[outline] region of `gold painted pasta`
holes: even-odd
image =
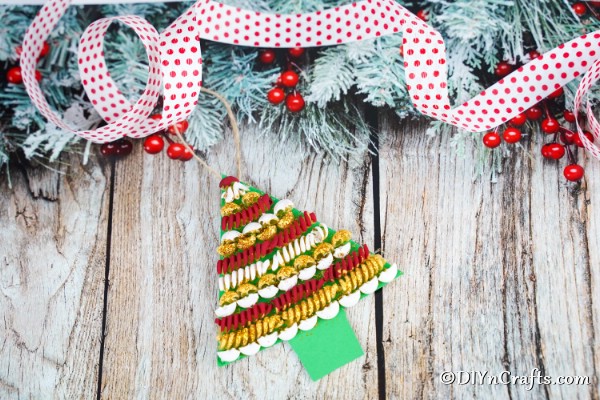
[[[287,327],[311,317],[318,311],[322,310],[334,300],[338,293],[340,287],[336,282],[331,285],[326,286],[305,299],[278,314],[267,316],[247,326],[235,331],[220,334],[218,338],[220,350],[228,350],[232,348],[238,348],[254,342],[259,338],[273,332],[284,325]]]
[[[379,274],[385,265],[385,261],[380,255],[372,255],[364,261],[361,265],[350,271],[346,271],[346,274],[339,279],[338,282],[340,284],[341,290],[344,295],[347,295],[355,291],[356,289],[372,279]]]
[[[264,318],[236,331],[226,333],[222,333],[218,336],[219,346],[219,350],[228,350],[232,348],[238,348],[254,342],[261,337],[271,333],[283,325],[283,321],[280,315],[272,315]]]
[[[234,291],[228,291],[223,294],[219,300],[221,306],[227,305],[232,303],[236,301],[240,298],[238,293]]]
[[[248,249],[249,248],[253,246],[256,242],[256,236],[253,234],[244,234],[246,235],[242,235],[237,238],[237,247],[242,250]]]
[[[308,255],[299,255],[294,261],[294,268],[298,271],[312,266],[315,265],[315,259],[312,257]]]
[[[278,284],[278,280],[275,274],[269,273],[260,277],[258,284],[258,289],[262,289],[269,286]]]
[[[237,248],[236,244],[230,241],[226,241],[228,242],[224,243],[217,247],[217,252],[220,256],[227,257],[228,257],[234,253],[237,249]]]
[[[334,251],[334,246],[329,243],[323,242],[316,247],[313,252],[313,255],[316,261],[318,261],[325,257]]]
[[[351,233],[347,230],[339,230],[333,235],[332,242],[333,246],[336,247],[340,246],[350,241],[351,239]]]
[[[248,295],[253,293],[257,293],[258,288],[254,285],[249,283],[243,283],[237,288],[237,292],[241,298],[248,296]]]
[[[264,226],[261,232],[257,236],[258,240],[264,241],[269,240],[273,238],[277,232],[277,227],[274,225],[267,225],[265,226]]]
[[[281,217],[277,223],[277,225],[280,229],[284,229],[288,227],[293,223],[295,219],[293,214],[291,210],[289,210]]]
[[[253,205],[259,200],[260,196],[260,194],[256,192],[248,192],[242,196],[242,202],[246,208],[248,208]]]
[[[221,214],[223,217],[228,216],[240,211],[241,210],[240,206],[234,203],[226,203],[221,209]]]
[[[294,276],[298,273],[297,272],[293,267],[285,266],[280,268],[277,272],[277,279],[281,280],[289,278]]]

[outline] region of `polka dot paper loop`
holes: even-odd
[[[27,31],[23,45],[22,64],[24,82],[33,102],[48,119],[63,128],[96,142],[106,142],[122,136],[141,137],[159,131],[176,122],[187,118],[196,105],[201,83],[202,63],[199,38],[237,45],[260,47],[308,47],[334,45],[394,34],[403,34],[404,62],[407,86],[413,105],[422,113],[472,132],[492,129],[524,111],[573,79],[589,71],[578,92],[578,100],[597,78],[600,55],[600,31],[584,35],[560,46],[531,61],[462,105],[452,108],[449,101],[445,44],[440,34],[420,19],[392,0],[367,0],[313,13],[286,15],[255,12],[221,4],[211,0],[200,0],[159,35],[148,22],[138,17],[130,16],[99,20],[92,24],[83,35],[79,49],[80,70],[85,89],[95,108],[109,124],[94,131],[77,131],[75,127],[68,127],[49,107],[35,79],[35,62],[45,40],[68,6],[67,0],[51,0],[44,6]],[[147,48],[149,64],[148,86],[134,106],[130,105],[117,89],[106,68],[102,50],[104,35],[109,24],[117,19],[134,30]],[[148,117],[157,103],[161,88],[163,97],[163,119],[157,122]],[[583,138],[584,145],[596,157],[600,157],[600,152]],[[599,135],[599,124],[592,118],[593,135]]]

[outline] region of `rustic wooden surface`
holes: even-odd
[[[247,181],[275,196],[291,198],[300,209],[315,210],[319,219],[333,227],[347,228],[372,247],[380,243],[385,257],[398,262],[406,274],[377,295],[368,298],[349,311],[349,318],[367,355],[313,384],[288,345],[281,345],[219,370],[215,365],[215,329],[212,312],[217,300],[214,247],[218,237],[218,183],[194,163],[168,162],[164,156],[144,156],[138,145],[133,155],[114,164],[93,158],[89,166],[61,166],[59,173],[36,169],[12,170],[13,190],[2,179],[0,218],[0,316],[0,399],[43,398],[265,398],[398,398],[599,399],[600,334],[594,333],[599,321],[600,235],[600,163],[586,161],[587,180],[578,192],[564,182],[560,169],[541,160],[535,143],[524,144],[533,156],[512,155],[497,183],[473,179],[475,156],[469,148],[463,158],[451,148],[449,137],[426,137],[424,123],[398,125],[394,117],[381,115],[378,122],[379,155],[338,165],[310,150],[278,141],[277,135],[244,130],[242,142]],[[487,371],[495,375],[507,369],[516,375],[529,375],[534,367],[549,376],[570,375],[590,376],[593,384],[580,386],[526,386],[443,385],[438,378],[442,371]],[[234,157],[229,139],[208,154],[209,163],[231,173]]]
[[[70,160],[72,167],[61,165],[58,173],[43,169],[11,171],[13,190],[9,189],[5,175],[0,186],[0,260],[0,399],[50,398],[93,398],[97,391],[97,386],[103,306],[107,232],[108,228],[109,169],[100,163],[85,167],[79,165],[79,158],[74,157]]]

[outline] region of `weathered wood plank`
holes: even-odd
[[[530,167],[532,186],[530,193],[532,206],[530,213],[531,217],[532,259],[535,276],[537,322],[539,329],[539,361],[549,376],[570,375],[591,376],[595,383],[588,386],[547,386],[547,394],[553,398],[599,398],[599,384],[594,354],[598,352],[598,342],[594,340],[595,333],[593,321],[598,311],[594,309],[593,300],[592,281],[600,279],[600,264],[592,264],[586,228],[588,221],[586,200],[600,201],[600,192],[587,191],[585,185],[579,191],[571,184],[566,183],[562,173],[564,162],[558,167],[536,155]],[[587,163],[588,180],[600,172],[600,165],[595,161]],[[540,148],[538,143],[532,150]]]
[[[105,399],[118,396],[141,398],[213,398],[218,392],[220,397],[243,398],[312,398],[321,392],[337,398],[377,398],[377,371],[373,298],[366,299],[349,312],[349,318],[368,355],[316,383],[312,383],[288,345],[280,345],[221,369],[216,368],[215,330],[213,311],[217,302],[216,247],[219,230],[219,183],[192,162],[185,164],[168,161],[164,155],[155,157],[143,156],[139,151],[117,166],[114,202],[107,329],[102,394]],[[279,142],[276,134],[265,135],[253,130],[243,130],[242,142],[247,181],[277,197],[292,199],[299,209],[315,210],[320,220],[335,228],[346,228],[357,233],[360,240],[373,243],[370,158],[351,166],[333,164],[314,154]],[[234,171],[234,152],[229,139],[217,146],[208,157],[210,163],[229,173]]]
[[[0,194],[3,203],[0,209],[0,252],[2,263],[0,270],[0,313],[2,321],[0,327],[0,398],[93,398],[96,394],[102,318],[109,194],[109,167],[92,160],[90,166],[82,167],[78,156],[69,160],[70,166],[58,166],[62,174],[41,168],[22,170],[12,169],[13,189],[8,188],[6,176],[1,179]]]
[[[426,138],[423,125],[404,125],[396,128],[393,117],[382,118],[384,136],[380,155],[382,224],[384,250],[391,259],[395,254],[406,274],[401,284],[384,291],[384,302],[394,304],[384,310],[384,338],[388,395],[399,398],[598,398],[597,380],[590,386],[535,386],[528,392],[526,386],[444,385],[439,380],[442,371],[487,371],[494,375],[508,369],[513,375],[529,375],[536,366],[547,376],[596,374],[598,348],[593,321],[597,316],[593,307],[593,282],[598,276],[598,266],[590,267],[592,260],[586,235],[585,197],[592,195],[589,191],[573,198],[567,189],[560,169],[542,161],[538,144],[530,144],[531,160],[520,150],[505,162],[506,168],[498,183],[492,185],[486,177],[472,182],[475,157],[470,149],[462,159],[450,147],[449,137]],[[597,176],[600,166],[589,164],[589,177]],[[597,239],[597,220],[590,235]]]
[[[591,337],[587,338],[592,346],[594,359],[594,369],[597,388],[595,393],[596,398],[600,398],[598,387],[600,383],[600,333],[596,332],[600,326],[600,313],[598,310],[600,303],[600,205],[598,201],[600,197],[600,168],[591,165],[599,162],[589,157],[585,163],[587,169],[585,185],[586,183],[587,192],[585,196],[583,206],[585,210],[584,214],[587,217],[585,221],[587,248],[589,252],[589,262],[587,266],[589,275],[586,281],[590,295],[590,300],[588,312],[592,317],[591,321],[592,325]]]

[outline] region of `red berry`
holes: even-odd
[[[291,88],[296,86],[299,80],[299,76],[293,71],[286,71],[281,74],[280,79],[281,77],[281,83],[283,86]]]
[[[167,151],[167,156],[172,159],[176,160],[181,158],[183,156],[185,148],[186,147],[179,143],[172,143],[168,146]]]
[[[16,46],[15,51],[15,52],[17,56],[17,58],[20,58],[22,51],[22,47],[23,46],[20,45]]]
[[[188,161],[192,159],[194,155],[193,151],[190,151],[187,146],[184,146],[184,150],[182,155],[181,155],[179,159],[182,161]]]
[[[531,108],[526,111],[526,115],[529,120],[537,120],[542,117],[543,111],[542,113],[542,109],[536,106],[532,106]]]
[[[517,143],[521,138],[521,131],[518,129],[513,127],[509,127],[503,132],[503,136],[504,140],[508,143]]]
[[[578,147],[583,148],[584,146],[580,135],[576,132],[575,131],[573,139],[573,143]],[[594,136],[588,131],[584,131],[583,134],[587,139],[593,143],[594,141]]]
[[[560,126],[559,122],[555,119],[551,117],[544,119],[541,124],[541,130],[547,134],[553,134],[559,131],[560,127]]]
[[[103,143],[100,148],[100,151],[103,156],[107,157],[115,155],[117,147],[117,143],[115,142],[110,142],[106,143]]]
[[[9,83],[14,84],[19,84],[23,83],[23,79],[22,74],[21,67],[17,66],[11,68],[7,71],[6,78]]]
[[[259,59],[261,63],[266,64],[270,64],[274,62],[276,57],[275,51],[274,51],[270,49],[266,49],[268,50],[264,50],[259,53]]]
[[[287,95],[286,100],[286,106],[290,112],[298,112],[302,111],[305,105],[305,102],[302,96],[298,93],[291,93]]]
[[[496,66],[495,70],[495,74],[496,76],[503,77],[511,73],[513,69],[512,65],[505,61],[500,61]]]
[[[574,123],[576,119],[574,113],[568,110],[565,110],[563,113],[564,118],[567,122]]]
[[[399,49],[399,53],[401,57],[404,57],[403,45],[400,45]]]
[[[548,152],[550,156],[550,158],[555,159],[557,160],[562,158],[565,154],[565,150],[564,146],[558,143],[550,143],[550,148],[549,146]]]
[[[532,50],[528,53],[530,60],[532,60],[538,58],[541,54],[536,50]]]
[[[565,153],[565,149],[564,146],[558,143],[550,143],[543,145],[541,149],[542,154],[545,158],[558,160],[559,159],[563,157]]]
[[[39,57],[43,57],[47,55],[49,53],[50,49],[50,45],[48,42],[44,42]]]
[[[176,135],[178,131],[181,135],[182,134],[187,130],[189,125],[187,121],[184,120],[177,123],[168,127],[168,133],[175,135]]]
[[[527,118],[525,114],[521,113],[519,114],[518,114],[510,120],[510,122],[512,125],[519,126],[523,125],[527,120]]]
[[[563,172],[566,179],[570,181],[577,181],[581,180],[584,174],[584,168],[577,164],[570,164],[565,167]]]
[[[428,21],[429,19],[429,14],[426,10],[422,9],[418,11],[416,15],[417,17],[424,21]]]
[[[562,87],[561,87],[557,89],[553,92],[551,93],[546,97],[549,99],[554,99],[561,96],[564,92],[564,91]]]
[[[300,57],[304,54],[305,50],[303,48],[299,47],[293,47],[295,48],[290,48],[288,51],[291,57],[298,58]]]
[[[121,157],[129,155],[132,151],[133,147],[133,145],[131,141],[126,139],[120,139],[114,142],[116,146],[114,153],[114,155]]]
[[[543,145],[541,148],[541,153],[544,158],[550,158],[549,153],[550,155],[547,145]]]
[[[566,130],[563,130],[563,131],[560,136],[561,141],[566,145],[570,145],[575,143],[575,138],[579,136],[574,133],[574,132]]]
[[[162,119],[162,115],[159,113],[155,114],[154,114],[150,116],[151,119],[156,120],[160,120]]]
[[[585,4],[581,2],[577,2],[572,5],[572,8],[574,12],[577,16],[582,16],[586,14],[587,12],[587,8]]]
[[[499,146],[501,142],[501,139],[499,134],[495,132],[489,132],[483,136],[483,143],[486,147],[491,148],[495,148]]]
[[[273,104],[278,104],[282,103],[285,99],[285,92],[280,88],[277,87],[272,89],[268,92],[268,101]]]
[[[584,134],[587,139],[591,142],[593,143],[594,141],[594,137],[591,132],[587,131],[584,131]]]
[[[146,153],[151,154],[156,154],[162,151],[164,147],[164,139],[159,135],[155,134],[147,137],[144,141],[144,149]]]
[[[37,70],[35,72],[35,77],[36,81],[40,82],[43,78],[41,73]]]

